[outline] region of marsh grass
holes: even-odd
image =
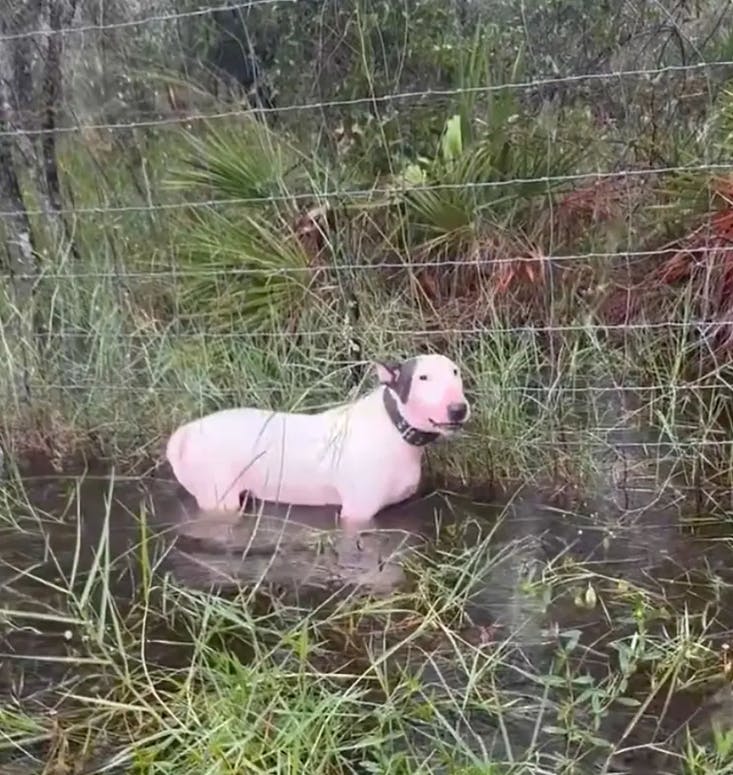
[[[359,326],[344,320],[343,307],[320,298],[300,315],[296,329],[255,333],[234,319],[229,331],[211,331],[206,320],[183,326],[175,315],[177,274],[165,252],[165,224],[148,225],[127,215],[79,221],[81,245],[89,239],[89,251],[83,269],[63,254],[46,262],[35,294],[37,341],[19,343],[12,338],[13,309],[5,308],[2,339],[8,366],[0,377],[13,410],[4,414],[3,423],[11,442],[21,445],[40,439],[63,452],[91,441],[97,452],[121,457],[155,455],[160,439],[185,417],[235,403],[294,409],[317,409],[351,397],[371,384],[366,361],[355,362],[350,346],[355,337],[367,358],[409,354],[436,346],[461,362],[475,405],[474,423],[460,443],[442,446],[436,457],[455,481],[513,480],[554,470],[559,456],[570,472],[593,463],[587,452],[598,442],[608,396],[615,389],[635,397],[639,405],[631,417],[615,418],[615,425],[642,417],[691,450],[691,440],[718,440],[721,407],[715,391],[727,389],[728,375],[722,367],[700,375],[690,374],[690,344],[684,331],[631,328],[623,333],[623,347],[581,311],[550,337],[527,326],[513,326],[488,292],[478,302],[486,308],[485,323],[442,328],[401,290],[386,299],[377,273],[352,269],[347,283],[359,294]],[[25,367],[32,396],[30,407],[17,394],[16,374]],[[695,437],[685,439],[688,418],[696,420]]]
[[[92,538],[79,482],[70,482],[59,501],[41,508],[22,465],[25,456],[49,458],[59,471],[78,453],[114,459],[120,471],[158,460],[163,440],[180,421],[233,404],[295,410],[324,408],[368,389],[368,360],[439,349],[461,363],[474,417],[462,437],[429,450],[428,482],[470,491],[484,486],[572,488],[588,499],[606,492],[619,468],[648,465],[651,491],[682,485],[697,489],[724,534],[733,467],[728,398],[731,371],[705,326],[695,326],[707,301],[699,292],[719,277],[710,267],[699,269],[696,287],[653,289],[635,283],[649,266],[624,255],[688,235],[710,209],[710,181],[694,175],[635,186],[624,180],[603,185],[480,189],[480,184],[632,166],[633,144],[575,106],[559,117],[547,111],[484,138],[474,117],[483,110],[500,130],[522,106],[509,99],[414,110],[409,120],[431,119],[411,159],[409,137],[393,138],[399,114],[370,123],[334,168],[327,150],[335,125],[305,146],[292,125],[272,136],[245,119],[220,122],[215,136],[170,127],[64,136],[58,146],[74,248],[40,216],[32,216],[41,274],[33,279],[32,310],[14,308],[9,284],[0,285],[0,393],[5,399],[0,430],[12,477],[0,490],[0,534],[3,540],[2,677],[8,692],[0,716],[0,770],[37,773],[302,773],[611,774],[641,761],[642,772],[731,773],[730,712],[709,723],[706,700],[720,683],[724,706],[731,666],[726,648],[728,586],[717,565],[698,562],[697,574],[656,559],[628,580],[627,566],[594,560],[573,536],[562,549],[548,539],[574,525],[571,517],[508,541],[502,530],[511,516],[462,515],[459,524],[440,524],[435,541],[407,560],[408,586],[380,596],[358,587],[292,602],[265,582],[201,591],[166,573],[170,549],[156,533],[150,507],[121,508],[112,478]],[[687,164],[712,157],[683,130],[665,153]],[[263,195],[278,201],[193,208],[187,202]],[[459,186],[452,192],[404,190],[412,176]],[[471,60],[461,85],[485,84],[485,61]],[[623,298],[621,323],[604,314],[610,288]],[[16,322],[31,314],[36,332],[33,341],[16,339]],[[725,535],[710,541],[709,554],[729,545]],[[560,265],[553,255],[591,255]],[[332,197],[333,190],[360,190],[361,196]],[[634,298],[642,302],[639,316],[627,314]]]
[[[614,261],[595,259],[554,268],[552,252],[621,251],[641,234],[656,211],[634,188],[611,200],[574,201],[573,208],[549,190],[505,201],[507,229],[477,207],[467,209],[471,238],[449,227],[440,239],[422,242],[406,202],[416,191],[400,192],[394,181],[407,162],[400,158],[394,175],[373,180],[361,166],[331,166],[326,156],[305,146],[291,126],[273,131],[244,116],[196,130],[163,127],[59,140],[64,183],[77,214],[72,221],[75,256],[62,238],[44,244],[33,297],[34,341],[17,341],[14,331],[21,312],[12,306],[8,288],[0,289],[0,341],[7,366],[0,374],[0,389],[7,398],[2,423],[5,444],[18,453],[41,451],[60,462],[79,450],[127,462],[156,460],[166,435],[183,419],[236,403],[284,409],[319,409],[353,397],[373,384],[368,361],[438,349],[460,361],[474,405],[474,420],[460,440],[430,450],[430,477],[435,482],[459,486],[541,481],[581,487],[606,472],[598,451],[610,449],[610,437],[640,424],[654,429],[645,442],[662,456],[670,445],[691,481],[712,481],[718,490],[729,486],[731,469],[726,402],[730,372],[709,348],[710,341],[688,323],[699,316],[699,301],[681,293],[664,313],[606,328],[598,289],[618,281]],[[457,175],[474,152],[502,179],[512,179],[512,164],[553,173],[554,158],[539,140],[532,147],[532,158],[521,158],[522,146],[504,137],[487,138],[467,119],[469,108],[491,112],[491,104],[461,105],[461,142],[449,144],[451,110],[446,109],[442,161]],[[561,173],[589,171],[610,153],[617,138],[594,132],[574,108],[565,116],[544,116],[539,136],[554,136],[573,116],[571,145],[584,151],[561,163]],[[575,223],[583,237],[571,237],[550,216],[562,203],[566,211],[605,209],[610,217]],[[264,193],[277,193],[278,201],[220,208],[186,208],[185,202]],[[368,190],[371,185],[383,192],[353,200],[320,196],[339,187]],[[469,259],[466,267],[420,267],[420,263]],[[467,77],[478,78],[484,65],[471,62]],[[490,257],[506,261],[490,272],[483,271]],[[44,219],[35,216],[34,227],[46,235]],[[301,242],[304,222],[314,243]],[[249,243],[242,235],[256,222]]]
[[[554,269],[540,286],[496,292],[497,276],[463,267],[450,283],[473,283],[470,296],[428,297],[419,260],[441,258],[418,251],[402,260],[404,212],[379,196],[365,203],[333,202],[326,222],[310,225],[322,235],[310,280],[297,280],[298,305],[275,293],[271,315],[264,309],[255,328],[238,301],[254,275],[264,290],[281,273],[302,272],[302,254],[293,268],[289,249],[253,266],[254,249],[231,255],[190,258],[195,234],[183,203],[198,192],[168,185],[192,151],[190,136],[168,128],[135,134],[136,154],[125,145],[66,140],[59,146],[66,181],[76,208],[124,208],[118,212],[80,212],[73,222],[74,243],[84,262],[79,263],[62,241],[48,246],[34,290],[35,340],[18,342],[13,336],[19,313],[7,295],[1,296],[0,338],[7,366],[0,375],[0,386],[12,410],[3,412],[4,443],[18,452],[42,451],[60,461],[80,450],[131,462],[157,459],[163,439],[181,420],[234,403],[285,409],[319,409],[353,397],[373,384],[368,361],[438,348],[461,363],[474,406],[474,420],[460,440],[430,451],[432,480],[459,486],[541,481],[581,486],[604,471],[597,458],[613,434],[640,425],[654,428],[647,449],[672,447],[691,481],[709,480],[722,490],[730,483],[729,418],[723,396],[729,385],[729,369],[707,349],[709,341],[686,324],[697,317],[698,302],[682,293],[669,309],[670,328],[641,319],[626,326],[605,327],[595,293],[578,294],[590,274],[599,287],[613,280],[613,269],[597,258],[554,281]],[[321,187],[330,188],[322,160],[304,161],[300,171],[316,200]],[[272,213],[286,240],[298,235],[297,206],[287,203]],[[224,166],[224,178],[243,165],[250,188],[263,182],[246,160],[220,159],[213,145],[209,150]],[[608,249],[608,223],[591,227],[586,247]],[[211,195],[204,185],[217,170],[206,163],[194,175],[202,200]],[[286,175],[278,173],[274,185],[288,193]],[[236,137],[237,125],[233,120],[221,136]],[[258,210],[251,216],[264,223],[270,211]],[[358,316],[350,314],[349,299],[358,300]],[[372,268],[375,258],[396,268]],[[163,200],[171,209],[152,207]],[[31,390],[28,402],[19,387]],[[226,216],[236,226],[236,213]]]
[[[663,771],[722,775],[732,768],[725,715],[714,733],[705,719],[688,727],[680,696],[698,708],[725,677],[719,634],[728,624],[712,608],[691,610],[644,581],[625,583],[590,561],[534,552],[532,541],[505,542],[480,520],[441,530],[436,544],[410,562],[410,587],[380,598],[346,593],[298,604],[275,597],[267,584],[203,593],[162,575],[166,554],[147,532],[144,512],[131,547],[113,550],[113,499],[110,494],[101,532],[89,551],[74,486],[61,506],[41,512],[19,480],[4,489],[3,522],[32,561],[12,560],[2,614],[9,693],[24,700],[2,704],[0,755],[31,772],[137,772],[151,775],[217,773],[456,773],[460,775],[619,772],[628,760],[666,755]],[[155,459],[170,428],[193,415],[235,404],[315,410],[365,391],[370,378],[349,350],[355,333],[364,354],[378,357],[437,347],[462,363],[475,417],[462,438],[429,451],[429,478],[462,489],[478,484],[567,483],[594,493],[627,436],[658,466],[652,487],[682,473],[690,486],[705,481],[725,492],[731,469],[721,394],[729,385],[725,367],[697,374],[690,367],[690,340],[677,330],[605,331],[579,311],[552,337],[514,322],[487,289],[480,302],[491,325],[438,325],[402,288],[386,299],[377,273],[352,270],[343,283],[360,297],[359,324],[344,323],[343,306],[317,293],[292,332],[256,335],[235,321],[229,331],[213,333],[206,319],[182,325],[177,316],[174,225],[165,215],[125,216],[77,226],[90,247],[83,272],[67,258],[48,261],[34,298],[41,330],[35,347],[19,346],[3,328],[7,356],[30,363],[31,405],[21,401],[11,367],[0,375],[12,409],[2,417],[10,454],[45,450],[60,466],[78,449],[116,458],[120,467]],[[487,613],[481,599],[503,573],[510,577],[498,622]],[[67,524],[74,550],[61,551],[43,537],[58,520]]]
[[[358,587],[347,594],[324,592],[295,604],[268,595],[265,584],[196,591],[165,574],[166,545],[156,540],[149,517],[142,508],[134,517],[125,552],[114,549],[120,514],[112,478],[94,539],[81,515],[77,496],[60,522],[27,506],[33,500],[20,481],[2,506],[3,531],[24,531],[47,545],[45,558],[3,559],[6,592],[2,612],[5,674],[25,700],[3,704],[0,750],[6,768],[22,759],[29,771],[176,773],[415,773],[616,772],[625,757],[666,756],[662,771],[721,774],[732,766],[725,718],[706,723],[705,701],[725,677],[725,599],[699,604],[701,580],[670,599],[658,583],[620,579],[617,572],[565,550],[555,555],[537,549],[543,535],[506,541],[501,532],[508,510],[491,523],[480,516],[438,526],[436,538],[408,562],[410,585],[378,597]],[[698,712],[680,710],[680,698],[688,695]],[[62,524],[68,537],[60,542],[57,531]]]

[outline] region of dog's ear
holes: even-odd
[[[416,366],[416,358],[411,358],[401,363],[394,361],[386,361],[377,362],[375,365],[380,383],[386,385],[391,388],[400,399],[402,403],[406,403],[409,396],[413,376]]]
[[[377,361],[374,365],[379,382],[386,385],[390,386],[395,384],[399,378],[400,374],[400,363],[393,360],[387,361]]]

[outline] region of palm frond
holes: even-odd
[[[251,119],[242,126],[226,129],[213,129],[203,136],[187,135],[186,140],[190,150],[183,160],[171,173],[169,185],[174,188],[206,187],[220,198],[239,201],[249,204],[270,205],[274,202],[286,203],[293,193],[310,192],[313,178],[307,167],[307,159],[283,138],[276,135],[260,122]]]
[[[309,267],[310,258],[299,241],[296,233],[283,222],[274,222],[254,210],[232,217],[213,212],[204,213],[189,231],[188,251],[184,260],[195,270],[186,284],[181,305],[184,315],[206,319],[212,327],[226,328],[234,322],[255,330],[272,321],[281,322],[300,308],[306,297],[311,274]]]
[[[209,197],[223,204],[189,213],[183,228],[184,252],[181,260],[194,271],[185,275],[181,307],[184,317],[206,318],[208,326],[216,328],[239,326],[256,329],[270,323],[281,325],[288,316],[296,314],[307,296],[312,256],[298,230],[303,221],[300,199],[292,196],[313,193],[324,176],[316,161],[303,154],[285,135],[275,133],[261,122],[252,119],[224,129],[216,128],[203,135],[187,137],[188,153],[171,175],[171,185],[178,188],[205,188]]]

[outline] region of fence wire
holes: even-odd
[[[473,73],[473,83],[428,82],[413,71],[405,84],[354,71],[350,94],[317,82],[272,103],[251,94],[288,62],[254,55],[259,26],[290,23],[307,8],[291,0],[253,0],[206,7],[171,9],[107,21],[94,18],[84,3],[49,18],[22,14],[0,25],[0,103],[0,217],[6,246],[0,307],[6,357],[33,395],[52,393],[130,395],[201,393],[195,375],[212,370],[207,386],[241,377],[222,361],[184,350],[205,342],[231,347],[288,347],[281,377],[305,341],[322,368],[367,367],[372,347],[424,350],[425,345],[470,350],[476,340],[537,339],[527,357],[520,342],[484,367],[473,357],[470,378],[498,387],[475,395],[487,405],[494,394],[525,397],[622,394],[698,398],[698,417],[674,418],[683,427],[716,417],[715,438],[678,439],[696,448],[727,446],[722,393],[730,388],[726,368],[733,332],[733,184],[732,179],[733,100],[725,89],[733,64],[724,45],[707,61],[702,42],[694,61],[660,61],[632,67],[619,56],[592,70],[546,74],[514,72],[507,81]],[[291,185],[267,179],[266,156],[258,160],[243,146],[230,155],[207,139],[210,127],[250,128],[254,123],[299,151],[282,169],[283,177],[330,150]],[[215,95],[186,80],[191,51],[181,52],[176,73],[157,79],[154,50],[191,31],[216,62]],[[580,298],[569,299],[557,272],[593,275],[574,286],[595,293],[604,288],[636,298],[637,307],[659,294],[659,306],[614,323]],[[554,170],[552,148],[564,129],[583,122],[578,105],[593,114],[574,139],[578,150],[597,141],[619,151]],[[197,160],[198,183],[170,189],[165,178],[178,142],[194,137],[195,151],[220,155]],[[91,45],[103,48],[114,39],[109,52],[118,67],[81,90],[76,69]],[[581,193],[589,238],[563,236],[555,219],[569,197]],[[648,335],[656,361],[627,342],[609,343],[602,364],[582,340],[625,334]],[[338,139],[351,133],[372,132],[377,141],[358,161],[344,161]],[[284,308],[273,331],[246,322],[257,300]],[[227,76],[226,19],[251,73]],[[608,205],[583,189],[602,182],[619,186],[615,217],[601,213]],[[529,175],[520,150],[543,127],[546,148]],[[149,105],[171,84],[189,89],[183,103],[161,111]],[[309,50],[325,73],[332,64],[325,51],[335,33],[322,22],[322,36]],[[326,208],[305,230],[321,245],[304,265],[303,224],[318,208]],[[208,219],[210,230],[194,244],[205,257],[190,261],[189,228]],[[448,120],[475,111],[457,146]],[[218,247],[215,237],[238,223],[241,253],[229,242]],[[625,110],[606,109],[593,89],[613,91]],[[159,362],[160,375],[135,360],[138,346]],[[307,298],[330,294],[317,313],[302,312]],[[389,120],[406,129],[407,141],[388,138]],[[123,88],[146,92],[134,107],[122,97]],[[597,414],[583,429],[592,435],[606,431]],[[235,384],[220,384],[219,397],[243,395]],[[282,229],[279,235],[252,212],[265,212]],[[376,302],[360,285],[365,277],[378,285]],[[171,363],[182,364],[179,384],[169,384]],[[419,114],[432,116],[430,128],[412,126]],[[500,123],[490,124],[501,105],[510,105]],[[260,363],[251,380],[272,377]],[[89,111],[95,89],[108,95]],[[329,208],[340,208],[336,226],[328,222]],[[655,186],[646,200],[634,186]],[[499,168],[502,158],[516,158],[515,167]],[[356,340],[358,355],[340,358]],[[348,300],[358,302],[358,315],[345,308]],[[512,140],[513,126],[531,127]],[[193,298],[196,307],[188,316],[181,311]],[[488,126],[483,149],[475,137]],[[660,101],[666,125],[656,125]],[[640,93],[651,95],[649,105],[635,99]]]
[[[369,95],[354,98],[327,100],[278,106],[249,106],[233,110],[185,114],[148,120],[111,123],[94,123],[55,127],[51,129],[17,127],[11,130],[0,131],[0,136],[14,135],[41,136],[49,134],[60,135],[89,131],[107,132],[183,125],[260,114],[271,115],[365,106],[370,107],[395,102],[493,94],[508,91],[536,91],[551,86],[579,84],[585,82],[614,82],[632,78],[652,79],[669,74],[693,74],[697,72],[706,73],[716,68],[733,68],[733,60],[718,60],[720,61],[677,65],[670,65],[656,68],[587,73],[507,83],[466,86],[443,89],[428,89]],[[281,3],[287,0],[267,0]]]
[[[162,14],[143,16],[125,21],[96,24],[81,24],[56,28],[42,28],[9,34],[0,35],[0,43],[18,41],[41,37],[56,36],[70,36],[98,32],[108,32],[148,26],[165,22],[174,22],[208,16],[220,12],[228,12],[236,10],[244,11],[263,6],[286,5],[294,5],[298,0],[247,0],[247,2],[232,2],[215,6],[208,6],[188,11],[175,11]]]
[[[412,193],[424,191],[430,192],[477,191],[527,185],[601,181],[628,178],[643,179],[671,173],[723,172],[733,169],[733,162],[714,163],[583,173],[462,183],[443,183],[413,186],[408,188],[399,185],[390,187],[331,190],[325,190],[317,192],[296,192],[265,196],[247,197],[237,197],[171,202],[149,203],[137,205],[62,208],[54,211],[58,215],[82,216],[149,212],[175,210],[215,208],[225,206],[253,206],[279,203],[325,201],[339,199],[370,199],[374,197],[388,198],[404,191]],[[13,218],[23,215],[40,216],[48,214],[48,210],[47,209],[0,210],[0,217]]]

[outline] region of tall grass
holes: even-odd
[[[695,296],[675,299],[669,330],[645,316],[606,328],[598,289],[618,281],[618,271],[601,259],[555,268],[548,254],[526,275],[527,257],[498,242],[480,248],[490,252],[459,268],[421,269],[421,262],[441,260],[418,241],[404,257],[396,245],[405,211],[377,195],[373,201],[332,203],[311,227],[321,239],[294,260],[292,248],[303,235],[297,217],[307,207],[253,212],[267,237],[256,260],[248,242],[225,238],[226,258],[212,241],[218,221],[208,219],[202,232],[184,209],[149,209],[140,168],[120,164],[119,150],[83,149],[73,141],[64,147],[63,165],[79,209],[107,203],[139,206],[141,211],[80,215],[74,233],[83,264],[62,249],[46,259],[34,295],[37,340],[23,343],[12,338],[14,311],[3,306],[2,339],[8,366],[0,375],[9,408],[2,416],[7,443],[19,451],[40,447],[61,457],[83,448],[122,459],[155,457],[161,440],[180,420],[233,403],[315,410],[348,399],[369,385],[368,360],[437,348],[461,362],[475,410],[472,426],[458,442],[437,447],[431,454],[433,475],[458,484],[560,478],[576,483],[594,469],[609,430],[647,426],[647,442],[677,445],[682,460],[714,471],[724,486],[729,472],[725,411],[718,396],[729,384],[724,363],[700,361],[700,346],[684,325],[701,314]],[[170,129],[141,143],[140,152],[149,189],[165,192],[171,169],[190,157],[190,137]],[[210,151],[223,165],[216,174],[229,180],[215,192],[231,197],[243,168],[250,178],[258,153],[244,136],[225,160]],[[168,203],[209,197],[211,192],[178,188],[165,194]],[[521,259],[509,274],[488,270],[493,250],[504,268]],[[16,393],[21,372],[32,393],[30,404]],[[630,399],[621,413],[608,414],[620,394]],[[246,224],[231,210],[225,222],[240,231]],[[109,181],[97,171],[117,165],[121,174]],[[266,247],[285,229],[281,253]],[[318,202],[315,167],[305,176]],[[213,186],[207,162],[196,175]],[[212,246],[202,263],[202,233]],[[351,314],[351,299],[358,304],[358,317]],[[205,207],[196,218],[211,219]]]
[[[726,301],[710,287],[728,288],[726,186],[704,175],[572,181],[630,160],[618,151],[630,142],[623,126],[604,124],[577,103],[546,105],[539,111],[512,89],[464,94],[435,104],[424,138],[412,149],[405,136],[396,148],[383,124],[358,130],[363,144],[340,150],[328,113],[318,137],[296,119],[266,122],[243,115],[185,128],[174,125],[127,131],[129,143],[73,133],[59,139],[59,163],[70,205],[79,212],[72,229],[73,250],[63,241],[47,246],[33,296],[34,341],[16,341],[11,299],[0,294],[0,337],[8,367],[0,373],[0,389],[7,398],[2,427],[6,444],[20,452],[41,448],[60,459],[80,449],[128,460],[156,457],[162,439],[182,419],[234,403],[286,408],[322,408],[366,388],[370,359],[439,349],[462,363],[474,406],[472,427],[458,442],[431,450],[432,479],[462,485],[537,480],[577,484],[605,470],[598,457],[612,434],[646,426],[646,443],[672,445],[686,474],[726,487],[730,482],[727,410],[722,396],[728,387]],[[522,56],[508,61],[491,54],[495,30],[481,26],[450,70],[458,86],[471,90],[524,79]],[[680,130],[689,163],[728,158],[730,97],[725,91],[699,117],[703,131]],[[718,225],[716,254],[696,263],[706,227]],[[356,27],[365,67],[372,44]],[[44,233],[44,218],[34,217],[34,230]]]
[[[701,698],[721,685],[717,636],[725,624],[724,599],[701,603],[699,590],[716,585],[713,577],[691,580],[674,599],[639,572],[619,580],[612,564],[604,568],[572,551],[547,552],[544,533],[507,540],[505,529],[519,514],[500,510],[489,520],[477,512],[456,523],[441,513],[435,539],[405,561],[411,584],[378,594],[356,587],[348,594],[317,591],[300,602],[266,593],[266,585],[229,584],[226,589],[199,590],[165,573],[172,550],[155,531],[156,517],[140,507],[124,520],[119,501],[132,502],[124,484],[112,479],[103,495],[104,511],[91,521],[85,481],[73,481],[66,518],[42,514],[20,479],[5,494],[0,520],[4,531],[24,532],[2,608],[7,675],[35,700],[4,704],[0,753],[7,768],[15,758],[48,773],[70,765],[87,772],[188,773],[332,773],[615,772],[632,761],[665,762],[663,771],[725,773],[731,763],[724,717],[700,711],[688,726],[680,708],[685,696]],[[34,540],[47,544],[45,558],[20,558]],[[127,553],[114,550],[123,521]],[[5,553],[2,574],[13,569]]]
[[[521,56],[505,61],[519,39],[478,25],[470,45],[456,53],[457,26],[439,47],[420,39],[413,60],[469,94],[406,107],[383,103],[255,122],[248,116],[119,132],[111,141],[100,133],[65,134],[56,145],[71,229],[60,238],[41,215],[31,218],[40,253],[31,309],[14,309],[9,281],[0,286],[1,439],[10,476],[0,489],[1,654],[0,771],[224,775],[229,773],[533,775],[633,771],[720,775],[731,772],[730,687],[727,502],[733,477],[730,436],[730,180],[696,173],[593,179],[594,173],[631,167],[729,163],[731,95],[725,92],[665,133],[640,101],[647,86],[623,94],[628,124],[578,100],[480,88],[528,79]],[[461,438],[429,449],[428,483],[471,492],[485,487],[575,492],[578,514],[533,504],[528,526],[516,512],[455,500],[461,519],[435,514],[436,537],[399,558],[407,583],[381,591],[358,584],[304,595],[282,594],[270,562],[260,578],[218,584],[183,574],[154,506],[111,476],[100,501],[72,478],[53,501],[17,472],[41,453],[62,470],[78,452],[112,459],[118,473],[158,458],[163,440],[180,421],[233,404],[314,411],[354,397],[370,384],[369,360],[439,349],[461,364],[474,416]],[[435,21],[407,16],[387,2],[373,18],[359,5],[343,29],[353,78],[334,90],[340,96],[406,89],[416,75],[383,46],[398,30],[444,23],[446,10],[434,7]],[[631,500],[605,520],[621,479],[639,480],[643,504],[691,484],[716,518],[685,523],[684,552]],[[33,341],[16,338],[18,315],[33,317]]]

